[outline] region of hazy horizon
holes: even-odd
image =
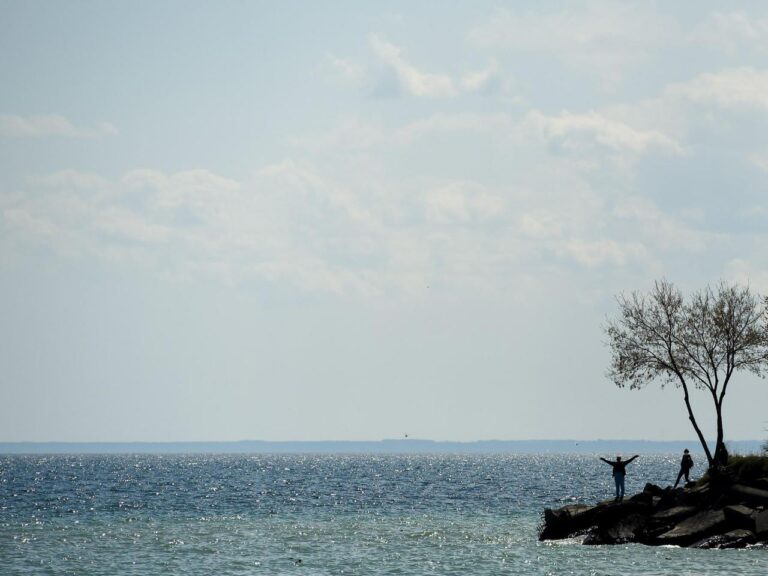
[[[493,440],[456,442],[419,439],[383,439],[372,441],[356,440],[332,441],[313,440],[309,441],[269,441],[249,440],[218,442],[123,442],[118,443],[100,442],[30,442],[8,443],[0,442],[0,455],[93,454],[291,454],[341,455],[346,454],[475,454],[481,455],[508,454],[677,454],[688,448],[697,458],[704,457],[704,451],[698,442],[676,440],[664,441],[624,440],[575,440],[571,439],[551,440]],[[760,440],[741,440],[727,443],[731,454],[748,454],[761,453],[763,444]]]

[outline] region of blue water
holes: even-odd
[[[453,456],[289,455],[74,455],[70,456],[0,456],[0,575],[55,574],[122,576],[164,574],[218,575],[281,574],[458,574],[563,574],[606,575],[629,574],[768,574],[768,553],[763,549],[712,551],[648,547],[640,545],[586,547],[575,540],[541,543],[536,540],[542,509],[574,502],[592,503],[612,496],[610,468],[595,457],[579,455],[457,455]],[[627,492],[640,491],[646,481],[667,485],[676,475],[678,456],[642,456],[628,468]]]

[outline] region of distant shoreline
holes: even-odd
[[[651,454],[678,453],[687,448],[696,453],[702,449],[697,441],[601,440],[496,440],[465,442],[441,441],[414,439],[386,439],[378,441],[262,441],[256,440],[209,442],[0,442],[0,454],[191,454],[198,453],[221,454],[460,454],[598,454],[630,453]],[[740,440],[726,443],[732,453],[744,454],[760,452],[764,440]]]

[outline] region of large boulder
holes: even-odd
[[[755,506],[759,506],[768,507],[768,491],[739,484],[733,484],[729,490],[729,496],[733,501],[742,502]]]
[[[582,543],[588,545],[613,544],[644,541],[645,529],[648,523],[648,516],[643,514],[633,513],[628,516],[620,518],[617,522],[609,525],[599,525],[590,532]]]
[[[759,478],[749,483],[754,487],[757,488],[764,490],[768,490],[768,478]]]
[[[546,509],[544,512],[544,525],[539,535],[539,540],[561,539],[575,535],[588,529],[592,524],[597,510],[601,505],[594,506],[578,504],[573,504],[557,509]]]
[[[674,507],[654,513],[652,519],[661,523],[667,523],[674,524],[694,514],[699,510],[694,506],[674,506]]]
[[[759,539],[768,539],[768,510],[764,510],[757,513],[755,519],[755,532]]]
[[[690,489],[667,487],[662,491],[658,507],[662,509],[675,507],[683,505],[688,506],[702,506],[711,498],[711,487],[706,483]]]
[[[664,489],[654,484],[650,483],[646,483],[642,493],[648,493],[652,495],[652,496],[656,496],[660,497],[664,493]]]
[[[757,512],[751,508],[741,505],[732,505],[726,506],[723,509],[727,522],[730,527],[743,529],[753,531],[755,530],[755,520]]]
[[[668,487],[661,493],[658,507],[662,509],[670,508],[681,505],[683,489],[675,489]]]
[[[691,547],[709,549],[715,548],[719,549],[734,548],[743,548],[748,545],[753,544],[756,540],[755,535],[752,531],[744,529],[736,529],[722,534],[718,534],[704,539],[692,545]]]
[[[643,491],[632,496],[628,498],[628,502],[639,503],[650,505],[652,505],[656,502],[660,501],[660,496],[654,496],[654,494],[650,492]]]
[[[656,538],[658,544],[668,544],[687,545],[700,540],[715,533],[726,524],[725,515],[722,510],[704,510],[679,522],[675,527],[668,531],[663,533]]]
[[[568,505],[558,509],[547,509],[544,513],[544,524],[539,536],[540,540],[560,539],[582,534],[595,527],[600,528],[607,528],[632,514],[648,514],[651,508],[649,504],[641,501],[626,500],[621,502],[606,501],[593,506],[578,504]]]

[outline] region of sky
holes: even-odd
[[[617,312],[616,295],[648,289],[663,277],[689,292],[726,279],[768,295],[768,5],[762,2],[483,2],[243,2],[223,1],[55,2],[0,0],[0,441],[367,440],[408,437],[465,441],[488,439],[694,439],[679,389],[654,385],[639,391],[617,388],[606,376],[610,356],[602,326]],[[736,440],[768,437],[768,381],[737,373],[725,401],[726,437]],[[713,411],[700,391],[694,404],[705,432],[712,437]]]

